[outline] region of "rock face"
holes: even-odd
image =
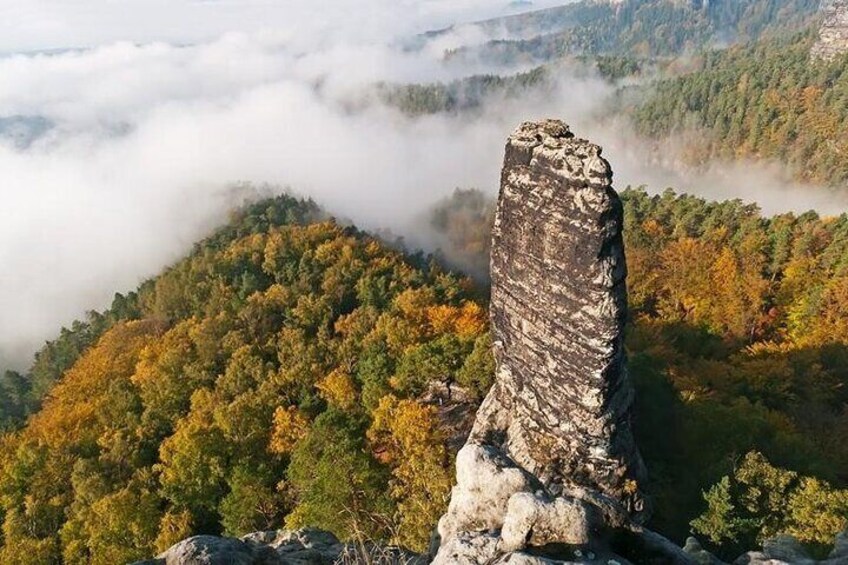
[[[443,547],[435,561],[446,564],[456,561],[456,538],[472,539],[475,532],[499,531],[496,554],[555,544],[584,546],[603,527],[635,527],[647,517],[646,503],[639,486],[646,473],[631,433],[630,416],[633,394],[626,370],[622,332],[626,315],[626,270],[622,236],[622,204],[612,188],[612,172],[598,146],[575,137],[564,123],[553,120],[521,125],[507,141],[499,201],[493,231],[491,271],[492,285],[491,311],[497,367],[495,384],[480,408],[470,438],[457,457],[457,482],[448,511],[438,525]]]
[[[310,528],[291,531],[284,530],[257,532],[246,535],[239,539],[202,535],[188,538],[176,544],[154,559],[138,562],[132,565],[343,565],[358,563],[369,563],[385,565],[424,565],[427,559],[397,548],[371,545],[364,547],[341,543],[332,533]]]
[[[626,314],[625,260],[622,237],[622,204],[612,188],[612,172],[597,146],[575,138],[561,122],[524,123],[508,140],[499,202],[493,230],[492,264],[492,321],[496,345],[497,372],[496,385],[479,411],[472,439],[497,446],[556,495],[574,485],[599,491],[622,504],[628,512],[638,513],[644,509],[634,484],[644,476],[644,469],[630,430],[630,411],[633,395],[624,364],[623,331]]]
[[[848,52],[848,0],[823,0],[821,9],[824,15],[823,21],[820,28],[820,36],[812,51],[813,57],[825,60],[831,60],[843,54]]]

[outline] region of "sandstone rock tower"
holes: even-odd
[[[823,0],[821,10],[824,14],[824,18],[820,28],[819,39],[812,49],[813,57],[825,60],[831,60],[843,54],[848,52],[848,0]]]
[[[626,314],[626,269],[622,237],[622,205],[612,186],[612,171],[598,146],[575,137],[561,121],[523,123],[508,139],[493,234],[491,307],[497,366],[495,384],[480,409],[469,440],[457,457],[457,482],[448,511],[438,525],[442,544],[436,563],[480,563],[514,551],[553,544],[587,545],[605,528],[636,528],[647,513],[639,485],[646,472],[631,433],[630,414],[633,396],[625,365],[623,330]]]

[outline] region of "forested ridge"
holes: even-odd
[[[313,204],[283,197],[252,206],[188,257],[131,295],[133,307],[122,313],[115,308],[71,329],[40,352],[33,370],[58,371],[71,364],[51,388],[23,429],[3,435],[0,476],[3,528],[2,563],[118,563],[149,556],[194,532],[236,533],[282,526],[319,525],[346,537],[389,539],[422,550],[450,487],[450,462],[432,408],[414,400],[432,378],[457,380],[481,395],[491,376],[485,308],[468,280],[442,271],[422,256],[406,257],[358,231],[323,220]]]
[[[664,0],[626,0],[622,2],[602,2],[586,1],[556,9],[562,11],[561,30],[553,30],[539,23],[532,13],[505,19],[504,24],[512,33],[525,36],[520,39],[495,40],[478,47],[460,48],[447,53],[448,58],[469,55],[491,62],[506,64],[548,61],[572,54],[625,55],[641,57],[674,56],[696,52],[713,46],[747,42],[800,30],[813,21],[820,0],[714,0],[707,2]],[[534,29],[539,29],[539,34],[528,38]],[[550,20],[550,11],[541,11]]]
[[[848,180],[848,55],[829,62],[811,60],[809,53],[816,36],[813,31],[799,35],[702,53],[693,72],[681,76],[667,78],[647,87],[648,96],[631,111],[638,133],[657,138],[694,130],[702,134],[699,142],[690,142],[683,152],[691,163],[702,164],[714,159],[754,158],[778,161],[789,166],[798,179],[844,187]]]
[[[446,503],[452,475],[448,437],[456,433],[423,394],[431,382],[456,382],[479,401],[493,378],[484,288],[438,267],[431,257],[407,256],[354,229],[338,226],[311,203],[281,197],[249,206],[181,262],[116,302],[112,309],[70,329],[39,353],[32,374],[51,375],[46,398],[30,393],[32,414],[22,429],[4,434],[0,478],[4,563],[113,563],[150,555],[195,532],[240,534],[259,529],[306,524],[330,529],[343,537],[389,540],[421,551]],[[628,345],[631,372],[637,386],[637,438],[649,466],[657,509],[653,527],[679,540],[692,529],[726,556],[778,532],[790,532],[814,548],[823,547],[848,520],[848,436],[848,323],[848,217],[822,218],[813,213],[763,218],[755,206],[631,190],[624,192],[631,309]],[[484,257],[492,205],[473,191],[461,191],[434,211],[433,223],[460,258]]]
[[[559,77],[599,75],[619,89],[602,110],[631,123],[639,136],[658,142],[673,155],[674,164],[699,168],[723,162],[746,160],[774,163],[798,181],[844,189],[848,179],[848,53],[829,62],[811,58],[810,51],[818,36],[816,12],[819,1],[711,2],[705,8],[696,3],[663,1],[576,4],[563,8],[569,21],[581,13],[581,20],[564,31],[525,39],[494,41],[483,46],[447,52],[447,61],[465,55],[504,64],[539,64],[533,71],[508,77],[480,76],[445,84],[384,85],[382,100],[412,116],[472,109],[499,96],[515,98],[525,93],[554,91]],[[512,30],[520,29],[519,20],[508,19]],[[623,87],[619,79],[628,79],[632,84]]]
[[[384,83],[377,86],[377,94],[382,102],[401,111],[410,116],[418,116],[446,112],[458,112],[472,110],[478,107],[489,97],[497,96],[508,98],[515,98],[527,93],[528,89],[544,85],[549,81],[551,70],[541,66],[531,70],[510,76],[486,75],[476,75],[446,83],[412,84],[394,84]]]

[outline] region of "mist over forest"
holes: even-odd
[[[282,190],[313,198],[331,213],[367,229],[390,231],[411,246],[432,250],[438,238],[419,220],[428,208],[460,186],[495,195],[502,140],[520,121],[551,116],[564,117],[578,134],[598,141],[615,166],[617,187],[645,185],[655,193],[669,186],[713,198],[755,201],[768,213],[814,208],[825,214],[841,211],[843,198],[809,186],[799,187],[779,163],[714,162],[691,169],[679,155],[687,143],[678,136],[646,141],[618,111],[622,91],[651,80],[651,72],[611,80],[592,60],[565,59],[546,66],[544,80],[473,92],[447,111],[412,113],[381,93],[389,86],[454,84],[470,77],[516,77],[537,67],[538,61],[449,55],[461,49],[530,37],[550,29],[552,19],[500,20],[480,25],[470,23],[516,10],[483,2],[428,2],[394,6],[374,0],[366,5],[342,3],[322,10],[319,26],[311,6],[293,4],[276,13],[280,26],[256,18],[261,2],[236,8],[227,2],[168,4],[176,21],[197,20],[183,38],[159,29],[143,16],[132,30],[101,25],[117,20],[118,14],[107,11],[97,20],[73,22],[86,12],[76,10],[59,33],[51,29],[49,44],[35,29],[24,38],[21,31],[8,30],[0,70],[0,181],[4,209],[12,210],[0,228],[0,250],[6,274],[0,281],[0,308],[6,322],[0,328],[0,364],[22,369],[37,346],[87,310],[105,307],[116,290],[132,288],[184,254],[242,201]],[[129,13],[140,13],[141,4],[129,3]]]

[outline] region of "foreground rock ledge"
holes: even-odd
[[[176,544],[155,558],[137,562],[130,565],[346,565],[355,563],[389,565],[426,565],[427,559],[399,548],[378,546],[373,544],[360,545],[340,542],[332,533],[312,528],[297,530],[260,531],[248,534],[238,539],[205,535],[193,536]]]

